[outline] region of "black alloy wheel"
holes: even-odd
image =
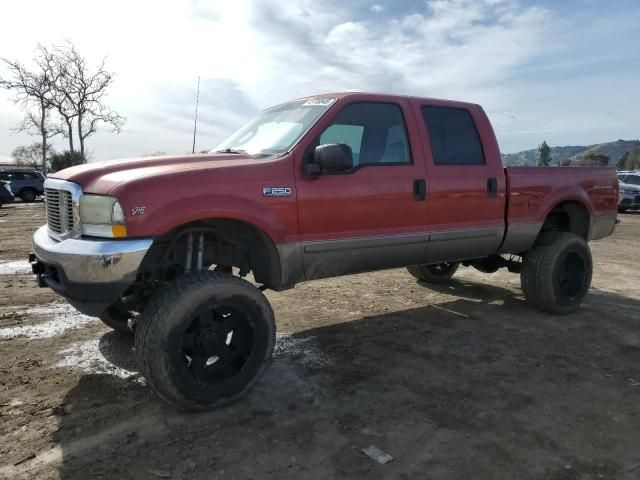
[[[207,385],[214,385],[227,380],[240,373],[251,357],[254,350],[255,342],[254,332],[246,315],[240,310],[229,307],[219,307],[214,304],[210,304],[199,311],[190,320],[188,328],[183,332],[180,354],[183,365],[189,373],[197,382]]]

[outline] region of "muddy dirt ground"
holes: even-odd
[[[592,244],[595,263],[593,286],[583,310],[565,317],[550,316],[530,309],[522,299],[518,276],[504,271],[487,276],[469,268],[460,269],[452,284],[434,289],[418,283],[402,269],[308,283],[283,293],[267,293],[276,313],[279,332],[276,354],[267,374],[245,400],[210,413],[179,414],[153,396],[136,371],[130,338],[116,334],[96,320],[76,313],[49,290],[37,288],[25,261],[34,229],[43,222],[43,204],[16,204],[0,209],[0,478],[15,479],[57,478],[210,479],[392,478],[407,479],[640,479],[640,214],[624,214],[613,237]],[[396,458],[385,466],[375,463],[360,451],[373,444]]]

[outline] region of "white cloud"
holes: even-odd
[[[121,135],[99,132],[88,144],[97,159],[139,154],[150,151],[189,152],[197,75],[202,76],[199,148],[210,147],[257,110],[293,97],[336,90],[371,90],[468,100],[484,104],[490,114],[495,112],[498,132],[537,130],[538,126],[514,120],[500,112],[514,112],[523,120],[522,110],[536,106],[528,104],[512,75],[551,47],[553,18],[544,8],[526,6],[514,0],[429,0],[421,10],[397,15],[378,4],[370,6],[370,18],[358,16],[348,2],[300,0],[190,1],[115,0],[100,4],[69,0],[62,9],[56,1],[26,0],[3,5],[3,26],[0,37],[4,57],[30,58],[36,42],[55,43],[69,37],[92,61],[108,54],[108,65],[118,76],[108,98],[111,106],[129,119]],[[22,135],[9,135],[9,128],[20,119],[20,112],[0,91],[0,155],[8,155],[15,146],[34,141]],[[28,15],[30,32],[38,32],[31,42],[25,40],[23,26]]]

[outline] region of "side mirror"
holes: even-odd
[[[324,144],[316,147],[314,153],[312,165],[319,167],[315,169],[312,166],[311,170],[312,175],[314,170],[321,170],[315,174],[319,174],[325,171],[330,172],[340,172],[349,170],[353,168],[353,157],[351,148],[345,144]]]

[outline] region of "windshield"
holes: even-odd
[[[265,111],[246,124],[224,141],[214,148],[216,152],[259,154],[267,155],[284,153],[321,117],[336,100],[336,98],[318,97],[292,102],[271,108]]]

